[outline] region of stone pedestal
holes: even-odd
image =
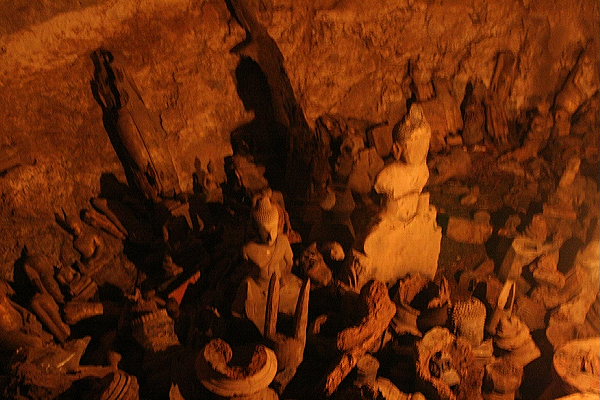
[[[428,194],[420,194],[419,199],[419,205],[416,215],[410,219],[403,221],[399,219],[391,219],[385,218],[377,224],[367,236],[364,243],[364,252],[370,260],[373,267],[372,278],[391,284],[395,283],[399,279],[410,273],[419,273],[433,280],[436,273],[442,233],[441,228],[437,225],[436,218],[437,213],[434,207],[430,206]]]

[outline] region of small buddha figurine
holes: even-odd
[[[537,107],[536,114],[533,116],[529,130],[522,146],[515,150],[501,157],[499,161],[506,161],[513,160],[520,163],[528,160],[537,156],[539,152],[546,144],[551,132],[553,124],[553,117],[549,111],[550,105],[548,101],[542,101]]]
[[[562,174],[555,192],[549,196],[543,207],[543,213],[548,222],[550,232],[559,240],[565,240],[573,236],[578,237],[584,241],[586,240],[584,232],[587,232],[590,223],[597,214],[594,207],[589,207],[592,203],[588,193],[593,193],[597,184],[588,182],[588,179],[579,173],[581,161],[579,157],[574,156],[567,161],[565,168]],[[590,209],[592,212],[581,213],[586,208]]]
[[[470,299],[457,302],[454,306],[452,313],[452,323],[456,335],[465,339],[470,343],[475,357],[482,360],[489,361],[493,352],[492,341],[488,340],[484,341],[484,332],[486,317],[486,309],[484,304],[479,300],[472,296]]]
[[[476,145],[484,139],[485,123],[485,108],[484,104],[485,92],[485,87],[481,79],[474,82],[470,82],[467,87],[467,92],[465,96],[464,111],[464,125],[462,133],[463,142],[468,146]]]
[[[69,326],[64,323],[61,317],[59,307],[64,301],[62,294],[54,277],[52,261],[47,257],[38,255],[34,256],[28,255],[25,261],[24,268],[25,272],[32,284],[36,287],[37,291],[30,301],[30,305],[33,312],[60,342],[63,344],[70,335],[70,331]]]
[[[418,101],[426,101],[435,98],[435,91],[433,85],[432,73],[431,69],[424,66],[425,62],[419,56],[419,59],[411,59],[409,62],[409,74],[412,80],[413,88]]]
[[[285,237],[279,235],[279,211],[268,196],[255,198],[252,212],[252,216],[255,221],[260,239],[260,242],[253,241],[245,245],[243,249],[243,255],[245,259],[251,261],[258,269],[258,279],[264,279],[268,281],[272,273],[276,272],[281,276],[290,273],[292,264],[292,259],[293,255],[289,243]]]
[[[0,281],[0,351],[7,351],[12,352],[20,348],[30,348],[41,347],[48,343],[52,342],[52,336],[43,330],[41,325],[35,316],[26,309],[11,300],[9,296],[14,293],[11,287],[5,281]]]
[[[555,193],[550,197],[548,201],[544,206],[544,212],[552,216],[559,216],[568,219],[575,219],[577,216],[576,211],[583,201],[583,191],[577,186],[581,186],[577,179],[579,172],[581,161],[578,157],[573,157],[568,160]]]
[[[251,271],[239,288],[232,307],[232,312],[240,316],[246,316],[262,331],[264,327],[265,308],[270,277],[275,273],[280,279],[280,312],[293,314],[302,281],[291,273],[293,261],[293,255],[288,238],[284,235],[279,235],[279,211],[268,196],[258,194],[253,201],[252,216],[256,224],[259,240],[247,243],[242,250],[243,258],[250,264]]]
[[[364,202],[369,203],[370,201],[368,195],[371,193],[375,179],[384,166],[384,163],[374,147],[366,147],[363,138],[358,135],[349,135],[344,140],[340,148],[341,155],[338,158],[336,165],[336,171],[337,177],[347,181],[348,188],[353,192],[361,196]]]
[[[573,67],[567,77],[560,91],[555,98],[554,107],[554,135],[558,137],[568,136],[571,132],[571,119],[579,107],[584,103],[598,91],[599,83],[598,71],[596,59],[597,56],[593,46],[588,45],[581,50]]]
[[[73,236],[73,246],[77,252],[81,255],[82,264],[87,268],[85,272],[93,275],[97,269],[103,266],[102,264],[104,252],[104,241],[96,234],[84,228],[84,224],[77,218],[70,217],[66,217],[65,220],[70,229]]]
[[[321,243],[331,241],[336,241],[340,243],[345,250],[349,249],[355,241],[355,230],[351,218],[352,213],[355,209],[356,205],[351,191],[347,185],[328,182],[324,194],[319,204],[321,212],[320,219],[313,226],[309,235],[309,240]]]
[[[46,372],[59,373],[66,371],[73,371],[79,369],[79,362],[90,340],[90,337],[72,340],[60,345],[55,344],[51,335],[45,331],[36,316],[9,298],[15,293],[6,281],[0,279],[0,357],[6,356],[11,357],[16,351],[23,351],[25,355],[25,364],[34,364]],[[42,382],[45,380],[37,375],[37,379]]]
[[[196,157],[194,162],[195,170],[193,176],[194,190],[206,203],[215,202],[223,203],[223,193],[217,178],[214,164],[211,159],[208,163],[205,170],[200,160]]]
[[[547,220],[543,214],[536,214],[527,228],[524,234],[517,236],[513,241],[510,248],[506,254],[498,272],[499,279],[504,282],[508,280],[519,280],[524,266],[529,265],[537,258],[550,252],[555,250],[556,246],[552,243],[546,243],[547,239],[549,235],[548,231]]]

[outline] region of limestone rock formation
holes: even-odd
[[[24,156],[29,155],[37,160],[35,166],[26,161],[21,167],[12,169],[2,178],[3,210],[13,209],[15,214],[2,216],[20,224],[11,240],[23,242],[25,236],[36,236],[34,252],[43,249],[53,255],[58,255],[65,235],[51,222],[55,204],[61,204],[69,214],[80,209],[87,200],[101,191],[100,175],[113,174],[123,181],[125,176],[103,126],[101,110],[93,96],[90,81],[94,68],[89,54],[100,46],[111,50],[125,65],[131,77],[135,81],[148,108],[159,115],[159,123],[167,132],[166,141],[171,148],[177,148],[175,168],[184,189],[191,189],[194,157],[198,156],[207,163],[211,159],[218,168],[219,180],[223,179],[222,160],[230,151],[228,132],[252,117],[244,108],[236,92],[235,82],[231,74],[240,60],[228,50],[243,38],[243,31],[230,17],[226,4],[217,2],[190,3],[186,0],[170,2],[151,0],[135,5],[125,1],[112,2],[100,0],[81,2],[60,1],[49,4],[14,4],[0,9],[0,38],[1,56],[0,87],[2,102],[2,146],[9,145]],[[2,252],[8,260],[19,257],[13,244],[3,240]],[[18,221],[37,220],[35,230],[30,232]],[[37,201],[44,196],[48,201]]]

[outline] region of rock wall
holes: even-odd
[[[101,109],[93,96],[90,83],[95,70],[89,53],[100,47],[110,50],[127,68],[140,90],[146,105],[160,116],[161,123],[168,135],[167,143],[173,151],[181,182],[187,189],[191,188],[195,156],[199,157],[205,167],[211,158],[219,165],[230,151],[229,132],[253,116],[245,111],[236,91],[234,72],[240,59],[228,51],[243,38],[243,31],[232,18],[223,1],[160,0],[72,1],[63,0],[54,2],[7,2],[0,11],[0,147],[0,160],[11,153],[30,154],[36,163],[11,169],[0,176],[0,264],[3,271],[10,271],[24,244],[33,251],[43,251],[55,255],[68,237],[54,221],[54,213],[63,208],[74,215],[92,196],[99,194],[101,174],[114,174],[124,182],[124,173],[104,128]]]
[[[229,133],[236,127],[251,120],[236,91],[235,70],[240,58],[229,51],[244,39],[244,33],[223,1],[161,0],[102,0],[35,2],[20,0],[0,4],[0,159],[16,152],[31,155],[37,162],[11,169],[0,176],[0,271],[10,271],[23,246],[56,255],[67,236],[55,223],[53,213],[63,208],[73,214],[100,190],[100,175],[111,173],[124,180],[124,174],[103,126],[101,109],[94,99],[89,85],[94,71],[89,55],[98,46],[110,50],[127,66],[148,107],[159,115],[184,188],[190,190],[194,157],[222,165],[223,157],[231,152]],[[600,11],[598,1],[582,0],[569,2],[510,0],[501,2],[444,0],[400,0],[396,1],[326,0],[313,1],[255,0],[246,3],[279,47],[291,85],[310,125],[322,113],[330,112],[375,121],[396,121],[403,115],[410,92],[407,76],[409,60],[417,60],[437,76],[450,78],[456,98],[462,99],[466,83],[475,76],[489,84],[498,51],[511,50],[519,57],[517,75],[510,98],[509,112],[512,116],[545,98],[552,100],[570,70],[580,49],[589,41],[598,48]]]
[[[404,112],[406,98],[409,94],[407,84],[408,61],[412,59],[429,68],[434,76],[449,78],[458,99],[462,99],[468,79],[479,78],[489,85],[498,51],[511,50],[518,58],[518,69],[510,101],[513,115],[518,109],[529,107],[546,97],[551,101],[572,67],[581,48],[590,40],[596,40],[591,46],[598,47],[599,25],[599,6],[597,2],[580,0],[567,4],[550,1],[509,0],[504,2],[443,0],[406,0],[385,2],[352,0],[305,2],[311,4],[303,7],[293,0],[260,1],[269,5],[258,7],[261,20],[278,44],[285,58],[287,71],[310,124],[321,113],[328,111],[370,120],[393,119]]]

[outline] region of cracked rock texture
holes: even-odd
[[[94,73],[89,54],[100,46],[115,53],[135,81],[147,106],[160,116],[183,188],[191,190],[194,157],[222,166],[223,157],[231,153],[229,132],[252,119],[236,93],[235,71],[240,58],[229,51],[246,37],[224,1],[160,0],[61,0],[36,2],[18,0],[0,3],[0,159],[16,151],[36,159],[35,164],[16,167],[0,175],[0,272],[8,275],[24,244],[36,252],[58,255],[63,240],[70,240],[55,223],[53,213],[63,208],[73,214],[100,190],[100,175],[111,172],[124,181],[124,174],[103,126],[101,108],[94,99],[89,83]],[[477,77],[489,84],[498,51],[511,50],[518,58],[517,74],[508,104],[509,118],[544,99],[552,100],[569,72],[581,47],[591,40],[598,40],[600,14],[598,1],[578,0],[567,2],[519,0],[496,1],[428,0],[370,1],[354,0],[251,0],[246,3],[277,44],[296,97],[311,127],[318,116],[327,112],[368,120],[396,122],[404,115],[409,94],[408,61],[413,59],[436,76],[450,79],[455,96],[461,102],[467,81]]]
[[[370,120],[395,120],[398,113],[403,114],[408,90],[406,79],[409,59],[414,59],[433,72],[434,76],[450,78],[457,98],[462,101],[466,84],[470,79],[479,78],[489,85],[498,51],[511,50],[518,58],[518,69],[508,109],[514,115],[517,110],[537,103],[548,96],[550,101],[562,84],[582,46],[599,35],[598,22],[599,18],[598,3],[585,0],[562,4],[547,0],[537,1],[511,0],[505,2],[444,0],[411,0],[382,2],[351,0],[306,2],[301,5],[291,0],[258,1],[259,17],[279,46],[285,58],[287,70],[299,100],[311,125],[319,114],[328,111]]]

